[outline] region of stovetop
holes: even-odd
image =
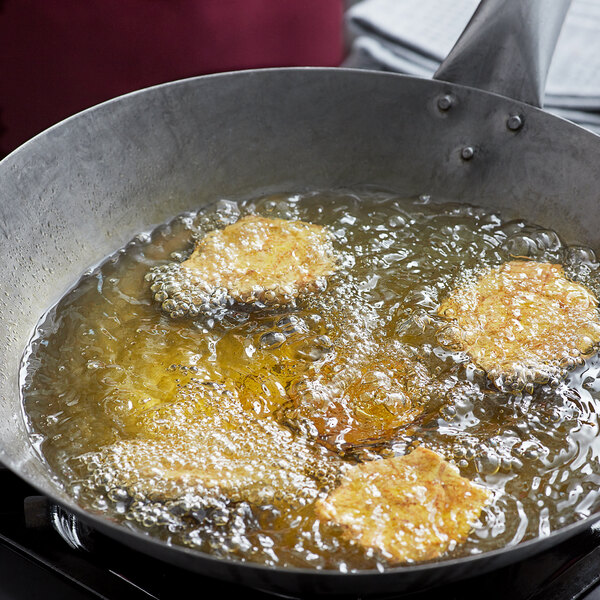
[[[118,599],[139,600],[143,599],[174,600],[193,594],[208,599],[227,594],[247,600],[275,600],[276,596],[205,576],[199,576],[141,554],[95,532],[87,538],[93,541],[88,550],[82,549],[78,536],[79,530],[77,520],[49,502],[12,473],[0,466],[0,600],[16,600],[42,598],[67,600]],[[440,598],[447,600],[505,600],[600,600],[600,529],[590,529],[537,556],[493,572],[418,593],[389,597],[385,600],[432,600]]]

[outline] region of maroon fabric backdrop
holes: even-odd
[[[163,82],[196,75],[239,69],[275,66],[338,66],[343,58],[343,0],[0,0],[0,157],[47,127],[83,109],[123,93]]]

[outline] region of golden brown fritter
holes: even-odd
[[[336,263],[330,236],[325,228],[310,223],[249,215],[222,229],[210,232],[198,242],[191,256],[185,261],[152,269],[148,276],[154,297],[166,312],[175,317],[198,314],[211,306],[224,304],[229,300],[245,303],[259,302],[268,305],[286,305],[304,293],[325,290],[326,278],[334,272]]]
[[[190,490],[236,501],[245,500],[259,505],[276,503],[283,507],[302,505],[316,498],[320,487],[336,477],[339,471],[339,461],[324,449],[316,447],[303,438],[296,436],[271,418],[263,418],[244,408],[240,390],[230,381],[219,383],[192,378],[181,386],[170,401],[137,411],[135,428],[129,427],[130,438],[109,445],[89,456],[96,468],[95,478],[100,484],[127,490],[131,496],[139,495],[160,501],[182,497]]]
[[[490,493],[461,476],[456,468],[445,461],[435,452],[419,447],[406,456],[373,461],[358,465],[347,472],[341,485],[328,495],[326,499],[316,502],[316,512],[320,519],[333,522],[340,526],[346,539],[355,541],[365,548],[377,550],[384,558],[394,562],[412,562],[437,558],[450,548],[465,541],[474,523],[491,497]]]
[[[284,415],[284,421],[313,437],[331,449],[345,451],[355,447],[384,441],[392,437],[398,429],[411,423],[423,412],[425,404],[430,398],[432,381],[424,365],[406,355],[391,343],[381,348],[362,354],[358,351],[339,351],[324,362],[313,365],[292,384],[287,392],[292,403]]]
[[[439,308],[438,313],[452,323],[441,332],[442,343],[468,353],[475,364],[488,373],[499,388],[508,383],[514,389],[532,390],[533,383],[543,383],[566,376],[567,370],[595,351],[600,338],[600,323],[597,297],[583,285],[567,279],[561,265],[531,261],[511,261],[488,271],[473,284],[455,289]]]
[[[320,280],[332,273],[335,267],[330,238],[323,227],[305,222],[255,216],[247,216],[224,229],[211,232],[198,243],[191,257],[182,264],[193,271],[212,287],[225,287],[236,300],[247,301],[254,296],[266,302],[286,303],[306,290],[314,291],[320,289]]]

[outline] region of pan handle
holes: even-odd
[[[546,78],[557,40],[571,0],[482,0],[464,31],[435,74],[434,79],[465,85],[500,94],[538,107],[542,106]]]

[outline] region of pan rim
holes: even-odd
[[[343,73],[347,76],[363,76],[387,78],[399,78],[403,80],[441,87],[445,86],[449,89],[473,92],[486,96],[509,102],[522,107],[526,110],[542,114],[549,118],[564,122],[596,138],[600,136],[580,125],[545,110],[512,98],[500,94],[446,81],[393,72],[345,67],[329,67],[296,66],[292,67],[271,67],[246,69],[186,77],[141,88],[106,100],[90,106],[63,119],[38,133],[10,152],[0,160],[0,168],[7,161],[25,149],[39,138],[82,116],[130,98],[162,89],[184,85],[190,85],[198,81],[205,81],[233,77],[252,77],[280,73]]]

